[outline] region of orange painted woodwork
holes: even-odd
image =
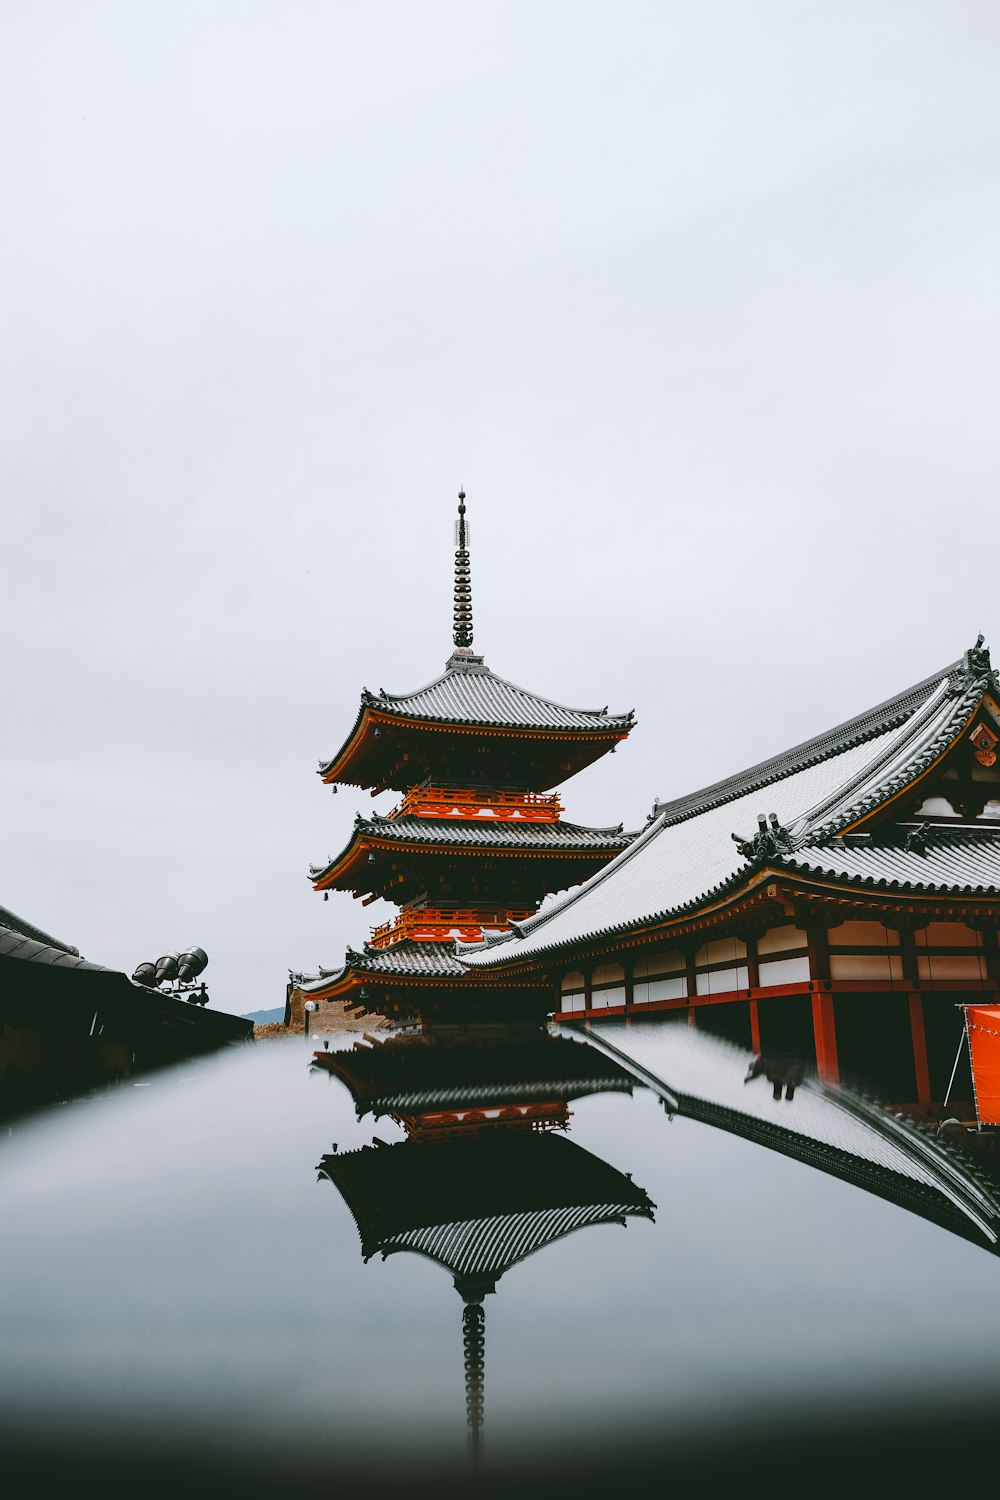
[[[932,1099],[922,1002],[920,995],[911,993],[908,1001],[918,1103],[929,1104]]]
[[[531,909],[484,911],[475,909],[445,910],[420,906],[405,910],[396,918],[374,928],[370,942],[373,947],[384,948],[406,939],[414,941],[445,942],[457,938],[462,941],[480,941],[484,927],[491,930],[507,929],[511,920],[522,920],[531,914]]]
[[[981,1125],[1000,1125],[1000,1006],[966,1006],[965,1011],[971,1059],[977,1117]]]
[[[833,996],[828,993],[813,993],[812,1004],[814,1034],[818,1075],[823,1081],[839,1083],[839,1067],[836,1037]]]
[[[390,819],[406,816],[471,820],[542,822],[557,822],[563,810],[559,797],[554,794],[507,792],[492,790],[485,792],[461,788],[415,787],[409,789],[401,801],[386,815]]]

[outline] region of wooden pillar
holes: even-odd
[[[818,1075],[822,1081],[837,1083],[840,1079],[837,1049],[833,994],[826,992],[817,992],[812,995],[812,1010]]]
[[[695,961],[695,955],[697,950],[693,947],[689,947],[684,950],[687,993],[688,1001],[693,1001],[697,993],[697,977]]]
[[[745,939],[747,954],[748,985],[752,989],[759,988],[759,962],[756,935],[748,934]],[[751,1049],[757,1057],[761,1055],[759,1009],[757,1000],[751,998],[749,1002],[749,1014],[751,1038]]]
[[[752,935],[745,938],[745,944],[747,951],[746,963],[748,971],[748,983],[751,988],[759,988],[759,962],[756,937]]]
[[[830,977],[830,963],[827,927],[807,918],[802,925],[806,927],[811,978],[815,981],[828,981]]]
[[[925,1031],[921,997],[919,993],[911,993],[908,998],[911,1032],[918,1103],[929,1105],[932,1101]]]
[[[978,928],[982,938],[983,948],[983,954],[987,976],[995,983],[1000,980],[1000,953],[998,949],[997,930],[993,925],[986,923],[981,923]]]
[[[593,999],[592,982],[592,971],[589,967],[583,970],[584,978],[584,988],[585,1010],[588,1014],[592,1008]]]
[[[634,989],[633,966],[632,961],[627,961],[623,964],[625,976],[624,978],[625,1006],[626,1012],[632,1011],[634,1004]]]
[[[697,950],[693,947],[689,947],[684,950],[685,962],[685,970],[688,1005],[688,1011],[687,1020],[690,1027],[697,1027],[694,1003],[697,992],[697,979],[695,957]]]

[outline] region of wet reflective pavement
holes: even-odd
[[[34,1118],[0,1142],[0,1443],[8,1465],[51,1480],[98,1473],[266,1493],[363,1480],[370,1491],[464,1491],[472,1447],[478,1488],[516,1484],[521,1492],[663,1470],[725,1485],[757,1452],[823,1460],[811,1487],[831,1477],[830,1444],[852,1469],[890,1451],[898,1479],[921,1437],[924,1470],[961,1429],[965,1451],[1000,1394],[1000,1202],[988,1179],[948,1144],[850,1095],[833,1095],[808,1077],[780,1078],[723,1041],[656,1021],[629,1027],[611,1021],[576,1039],[537,1033],[416,1036],[313,1055],[300,1038],[233,1051]]]

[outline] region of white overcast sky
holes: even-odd
[[[998,389],[1000,334],[1000,8],[991,0],[739,0],[408,3],[8,0],[0,11],[0,447],[3,491],[0,585],[4,625],[0,901],[104,963],[124,968],[193,940],[207,947],[214,1005],[239,1012],[282,1003],[287,969],[333,965],[386,909],[311,894],[306,866],[341,849],[367,795],[324,791],[314,772],[351,729],[361,686],[407,692],[438,674],[450,649],[452,521],[459,484],[469,491],[477,645],[496,672],[570,704],[637,709],[633,740],[565,789],[568,817],[638,825],[654,799],[688,791],[839,721],[946,664],[984,629],[1000,651]]]

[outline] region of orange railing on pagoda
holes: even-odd
[[[485,819],[508,821],[555,822],[564,810],[558,795],[494,790],[482,792],[466,788],[438,787],[411,787],[387,816],[393,818],[412,816],[424,818]]]
[[[406,939],[414,941],[445,942],[457,939],[463,941],[479,941],[484,928],[492,930],[505,929],[511,920],[520,920],[532,914],[532,909],[491,911],[479,909],[440,909],[423,907],[403,910],[397,918],[373,928],[370,944],[377,948],[384,948]]]

